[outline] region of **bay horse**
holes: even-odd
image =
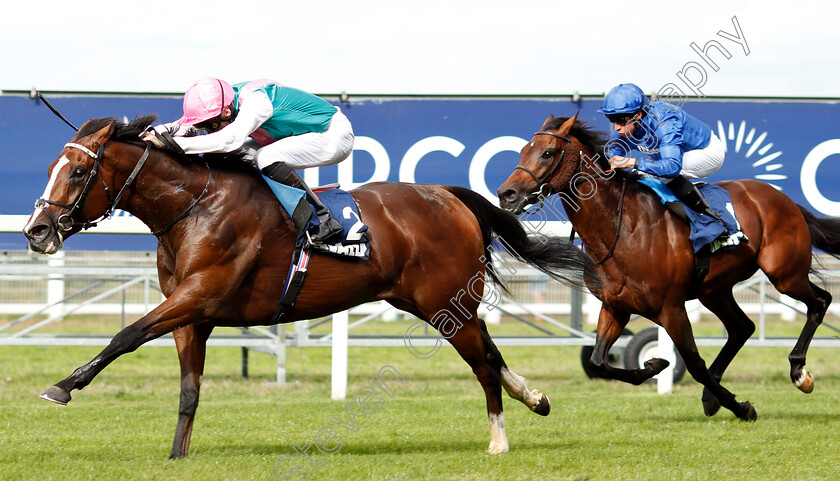
[[[86,387],[111,361],[153,339],[172,332],[177,348],[181,369],[180,409],[170,458],[187,456],[205,360],[206,342],[215,326],[271,325],[297,238],[294,224],[253,167],[219,169],[203,162],[189,161],[143,144],[137,136],[157,118],[145,115],[126,124],[110,117],[88,120],[49,168],[49,183],[24,229],[31,250],[49,255],[58,251],[69,236],[98,222],[116,208],[127,210],[146,224],[158,238],[157,267],[165,302],[115,335],[101,353],[44,392],[41,398],[67,405],[72,391]],[[485,393],[491,436],[489,453],[508,451],[502,408],[501,388],[540,415],[549,414],[549,399],[537,390],[528,390],[524,378],[509,370],[477,312],[483,290],[485,271],[494,281],[502,281],[489,262],[493,232],[506,242],[511,254],[559,280],[583,286],[583,275],[596,276],[592,263],[575,247],[559,238],[530,236],[515,216],[495,206],[473,191],[458,187],[397,183],[372,183],[352,191],[368,231],[371,248],[369,261],[343,260],[327,255],[313,254],[298,301],[282,322],[322,317],[370,301],[383,300],[434,325],[453,321],[457,329],[445,336],[472,369]]]
[[[754,331],[755,325],[735,302],[732,287],[762,269],[778,291],[806,304],[808,319],[789,357],[791,381],[806,394],[813,389],[813,377],[805,368],[807,349],[830,303],[832,295],[809,281],[813,246],[833,255],[840,254],[840,219],[817,217],[766,183],[750,179],[717,183],[730,194],[735,213],[749,241],[712,257],[707,276],[698,287],[692,285],[696,263],[687,224],[663,206],[657,198],[625,171],[612,171],[603,154],[605,135],[577,121],[577,114],[571,118],[548,118],[522,151],[519,165],[497,191],[501,206],[516,213],[554,193],[558,196],[586,251],[598,265],[604,286],[595,294],[603,303],[599,314],[594,351],[589,362],[591,369],[602,377],[639,384],[661,372],[669,363],[659,358],[647,362],[643,369],[627,370],[609,365],[606,356],[633,314],[640,314],[666,329],[694,379],[704,386],[702,401],[705,414],[712,417],[723,405],[742,420],[756,420],[757,412],[749,401],[737,402],[734,395],[720,384],[724,371]],[[684,305],[686,300],[695,297],[722,321],[728,333],[728,339],[709,369],[698,352]]]

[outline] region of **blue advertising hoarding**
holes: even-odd
[[[336,166],[307,170],[305,177],[310,184],[324,184],[338,181],[348,189],[369,181],[383,180],[463,185],[493,199],[496,188],[507,178],[519,160],[518,151],[539,127],[548,115],[569,116],[580,110],[580,119],[606,131],[611,125],[595,111],[601,104],[601,98],[585,98],[575,103],[568,96],[537,98],[352,98],[347,102],[334,101],[351,120],[357,137],[354,154]],[[682,108],[710,125],[728,147],[725,165],[710,180],[754,178],[773,184],[798,203],[821,215],[840,216],[840,130],[837,126],[838,103],[834,101],[752,100],[709,99],[689,101]],[[47,182],[47,168],[74,133],[39,100],[23,95],[0,95],[0,215],[30,215]],[[137,115],[153,113],[168,122],[181,115],[181,99],[173,96],[89,95],[50,96],[51,102],[76,126],[93,117],[112,116],[129,119]],[[66,243],[67,250],[155,250],[154,237],[135,235],[77,235]],[[21,234],[1,234],[0,250],[26,249],[26,242]]]

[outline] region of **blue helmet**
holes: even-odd
[[[605,97],[603,106],[597,112],[607,115],[618,114],[632,114],[637,112],[648,104],[648,100],[641,89],[633,83],[620,84],[610,90]]]

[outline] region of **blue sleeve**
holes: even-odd
[[[655,160],[649,159],[642,159],[638,161],[637,169],[644,172],[665,178],[674,178],[678,176],[682,169],[682,149],[676,145],[660,145],[660,159]]]
[[[655,131],[656,139],[659,148],[658,159],[644,159],[639,161],[637,169],[641,171],[665,178],[675,178],[680,174],[682,167],[683,150],[681,146],[682,141],[681,126],[675,119],[669,118],[657,127]]]

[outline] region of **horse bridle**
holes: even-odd
[[[80,194],[72,205],[41,198],[35,201],[35,208],[43,210],[55,228],[61,232],[67,232],[77,227],[84,229],[93,227],[106,218],[110,216],[113,211],[116,202],[112,200],[110,191],[103,177],[99,175],[108,199],[108,209],[99,219],[82,223],[76,222],[74,217],[82,208],[84,202],[94,183],[94,179],[99,173],[99,169],[104,150],[104,143],[100,145],[96,153],[81,144],[71,142],[64,145],[65,148],[74,148],[81,151],[94,159],[94,163],[90,171]],[[69,210],[55,219],[46,208],[49,204]],[[140,161],[144,164],[149,152],[148,147]],[[117,200],[121,197],[128,183],[120,191]]]
[[[533,135],[548,135],[556,137],[567,142],[560,153],[556,158],[550,170],[540,178],[531,170],[521,165],[517,165],[515,169],[522,170],[530,175],[537,184],[536,190],[524,196],[520,202],[520,206],[525,206],[532,200],[536,198],[540,200],[535,212],[538,212],[542,207],[545,198],[550,195],[551,184],[548,181],[554,174],[563,160],[567,146],[572,142],[569,137],[550,131],[538,131]]]
[[[549,195],[551,186],[548,181],[559,166],[564,156],[566,147],[572,142],[569,137],[550,131],[538,131],[533,135],[550,135],[566,141],[566,144],[549,172],[545,174],[542,178],[539,178],[529,169],[520,165],[516,165],[515,169],[523,170],[533,178],[537,184],[537,190],[528,194],[522,198],[519,205],[526,205],[534,198],[539,198],[539,203],[534,212],[538,212],[542,207],[544,203],[544,199]],[[618,208],[618,220],[615,234],[613,242],[606,255],[600,261],[595,261],[596,265],[600,265],[613,255],[619,237],[623,213],[623,203],[626,191],[627,179],[624,177]],[[572,228],[570,239],[572,241],[575,233],[574,228]]]
[[[82,190],[75,202],[71,205],[40,198],[35,203],[35,209],[42,209],[49,219],[55,229],[61,232],[67,232],[77,227],[85,230],[94,227],[111,216],[126,190],[133,183],[149,156],[152,144],[147,142],[143,153],[121,189],[112,200],[111,192],[100,172],[99,168],[103,159],[104,143],[98,148],[96,153],[81,144],[71,142],[66,144],[64,148],[74,148],[83,152],[95,160]],[[85,200],[94,183],[94,178],[98,174],[104,188],[108,202],[108,206],[105,212],[98,218],[91,221],[81,222],[76,222],[74,216],[81,210]],[[206,163],[209,172],[207,182],[203,191],[191,205],[164,228],[151,234],[158,236],[168,231],[178,222],[189,215],[208,192],[212,177],[212,171]],[[46,208],[49,204],[69,210],[55,219]]]

